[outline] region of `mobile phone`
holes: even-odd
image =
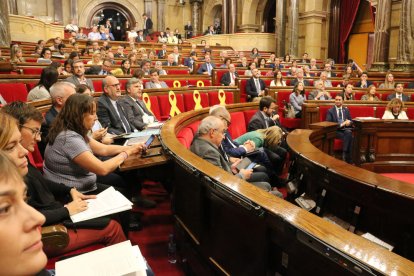
[[[253,169],[256,165],[256,163],[254,162],[250,163],[246,168],[247,169]]]
[[[145,143],[145,147],[148,148],[149,148],[150,144],[151,145],[155,138],[155,136],[156,135],[152,134]]]

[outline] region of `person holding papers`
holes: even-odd
[[[40,141],[40,129],[43,118],[41,113],[35,108],[22,102],[13,102],[2,108],[0,115],[0,140],[5,142],[0,145],[0,149],[8,151],[12,161],[18,165],[20,174],[25,177],[25,182],[27,186],[27,191],[28,203],[43,214],[46,218],[44,226],[62,223],[66,220],[70,220],[70,216],[88,209],[86,199],[96,198],[92,195],[84,195],[73,188],[46,180],[37,168],[27,162],[26,158],[27,152],[34,152],[36,143]],[[108,224],[101,229],[77,229],[76,233],[73,229],[68,229],[69,243],[67,247],[61,249],[61,251],[52,253],[63,254],[86,246],[98,243],[102,244],[106,246],[118,243],[126,240],[125,236],[120,225],[115,220],[111,220]],[[13,117],[19,122],[19,129],[16,122]],[[63,203],[57,200],[57,198],[62,199]]]
[[[136,78],[131,78],[126,85],[126,93],[127,95],[120,99],[119,102],[126,114],[126,118],[134,127],[140,131],[144,129],[150,124],[157,121],[155,117],[147,108],[145,104],[142,100],[142,81]]]

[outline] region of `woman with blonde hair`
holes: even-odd
[[[376,87],[374,85],[370,85],[367,89],[366,94],[361,97],[361,101],[380,101],[380,100],[376,95]]]
[[[385,81],[378,87],[381,89],[394,89],[395,83],[393,74],[390,72],[388,72],[385,77]]]
[[[266,129],[261,129],[245,133],[245,134],[235,139],[236,142],[242,145],[249,140],[253,141],[256,149],[261,147],[266,148],[274,152],[280,145],[283,139],[283,132],[281,128],[277,126],[273,126]]]
[[[129,61],[131,66],[140,66],[139,61],[138,63],[137,55],[134,53],[130,53],[127,58]]]
[[[101,52],[97,50],[93,53],[92,58],[91,60],[87,62],[87,64],[92,65],[102,65],[103,63],[102,59],[101,58]]]
[[[404,102],[397,98],[394,98],[388,103],[385,111],[382,118],[383,119],[409,119],[406,113],[403,109],[404,109]]]
[[[25,59],[23,57],[23,53],[21,47],[20,49],[18,45],[13,45],[11,49],[10,58],[10,62],[14,63],[18,63],[25,62]]]

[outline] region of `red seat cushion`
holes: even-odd
[[[186,128],[181,129],[177,135],[176,137],[179,139],[180,143],[182,143],[188,150],[192,142],[194,135],[192,129],[188,127],[184,127]]]
[[[228,130],[230,134],[233,138],[236,138],[246,133],[246,123],[245,119],[244,114],[243,112],[232,112],[231,115],[231,122],[232,122],[228,129]]]
[[[171,105],[168,98],[170,96],[166,95],[159,95],[158,97],[159,107],[160,105],[161,120],[165,120],[169,118],[171,109]],[[183,95],[181,94],[175,94],[176,96],[177,102],[177,106],[181,113],[185,111],[184,106],[184,102]]]
[[[93,84],[93,85],[95,92],[103,92],[102,85],[102,80],[92,80]]]
[[[15,101],[21,101],[26,102],[28,93],[26,86],[24,83],[0,83],[0,94],[8,104],[9,103]]]
[[[343,140],[339,139],[336,139],[335,137],[334,142],[334,147],[333,145],[334,151],[342,151],[343,147]]]
[[[229,71],[227,70],[215,70],[215,80],[213,84],[213,85],[217,86],[221,85],[220,82],[223,75],[227,72]]]
[[[173,88],[174,87],[174,83],[176,80],[170,79],[162,79],[162,81],[164,81],[166,83],[169,88]],[[187,80],[178,80],[176,81],[180,81],[179,82],[181,86],[180,87],[188,86],[187,85]]]
[[[251,109],[253,110],[248,110],[244,111],[245,122],[246,124],[246,130],[248,126],[248,122],[249,123],[251,119],[257,111],[258,110]]]
[[[378,118],[382,118],[383,115],[385,111],[385,107],[383,106],[377,106],[376,109],[376,116],[374,117]]]
[[[189,74],[189,70],[187,69],[165,69],[168,75],[176,75],[185,74]]]
[[[201,124],[201,121],[196,121],[192,123],[187,126],[187,127],[191,129],[194,135],[197,133],[199,125]]]
[[[23,68],[23,74],[28,75],[40,75],[43,69],[42,67],[32,67],[30,68]]]
[[[326,117],[327,111],[333,106],[319,106],[319,119],[322,123],[322,121],[326,121]]]
[[[218,97],[218,92],[208,92],[209,101],[209,105],[211,106],[215,105],[220,104],[220,101]],[[225,92],[226,98],[225,100],[226,104],[230,104],[234,103],[234,96],[232,92]]]
[[[187,82],[189,86],[197,86],[197,82],[200,80],[197,79],[188,79],[188,82]],[[201,80],[204,84],[204,86],[211,86],[212,84],[210,79],[204,79],[202,80]]]
[[[192,94],[189,90],[189,92],[183,94],[184,98],[184,110],[181,112],[187,111],[194,110],[195,104],[193,92]],[[210,106],[209,105],[209,100],[208,93],[200,93],[201,103],[202,108]]]
[[[412,120],[414,120],[414,108],[410,107],[409,109],[408,107],[406,113],[408,118]]]
[[[281,117],[281,125],[286,128],[291,129],[293,129],[300,128],[301,124],[301,119],[299,118],[287,118]]]
[[[374,107],[370,106],[351,106],[349,107],[348,107],[352,118],[361,117],[374,117]]]
[[[158,101],[158,97],[156,96],[149,96],[151,103],[151,110],[154,115],[157,119],[157,120],[162,121],[161,111],[160,110],[160,106]]]

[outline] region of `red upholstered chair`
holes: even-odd
[[[43,69],[42,67],[30,67],[28,68],[23,68],[23,74],[28,75],[40,75]]]
[[[229,71],[227,70],[215,70],[216,77],[214,82],[213,85],[215,86],[219,86],[221,85],[220,82],[223,75],[227,72]]]
[[[352,118],[361,117],[374,117],[374,107],[370,106],[351,106],[347,108],[349,108],[350,112]]]
[[[28,62],[32,62],[36,63],[37,62],[37,58],[25,58],[25,61]]]
[[[187,111],[194,110],[195,107],[194,94],[190,92],[183,94],[184,100],[184,110],[182,110],[182,112]],[[209,103],[209,98],[208,93],[200,93],[201,103],[202,108],[210,106]]]
[[[285,118],[284,115],[284,101],[288,103],[290,95],[293,92],[289,89],[285,89],[287,90],[279,90],[276,95],[277,97],[278,113],[280,117],[280,121],[282,126],[289,129],[295,129],[300,127],[301,123],[301,119],[297,118]]]
[[[217,92],[208,92],[209,101],[209,105],[211,106],[215,105],[220,104],[219,95],[218,97],[219,93]],[[232,92],[225,92],[226,98],[225,100],[226,104],[230,104],[234,103],[234,96]]]
[[[244,114],[243,112],[232,112],[231,115],[231,124],[228,129],[229,132],[232,137],[232,138],[236,138],[242,135],[247,131]]]
[[[411,95],[411,101],[414,102],[414,93],[412,94]]]
[[[255,109],[251,110],[248,110],[244,111],[245,122],[246,124],[246,130],[247,128],[247,127],[251,119],[257,111],[258,110],[254,110]]]
[[[407,108],[406,112],[407,116],[410,120],[414,120],[414,108],[410,107],[411,108]]]
[[[186,128],[181,129],[178,133],[176,137],[177,137],[181,144],[183,144],[188,150],[190,146],[194,136],[192,129],[188,127],[184,127]]]
[[[188,79],[187,83],[188,83],[189,86],[197,86],[198,80],[199,82],[200,80],[194,79]],[[211,86],[212,84],[210,79],[205,79],[201,80],[204,83],[204,86]]]
[[[377,106],[376,109],[375,114],[376,112],[376,116],[374,117],[379,118],[381,119],[385,111],[386,107],[384,106]]]
[[[187,126],[189,128],[192,130],[194,136],[197,133],[199,125],[201,124],[201,121],[196,121],[192,123]]]
[[[21,101],[26,102],[28,93],[26,86],[24,83],[0,83],[0,93],[6,102],[11,103],[9,102],[17,101]]]
[[[171,106],[168,95],[159,95],[158,98],[158,102],[160,107],[161,119],[162,120],[167,120],[170,116]],[[181,94],[176,94],[177,105],[176,103],[176,105],[180,111],[180,112],[184,112],[184,102],[183,95]]]
[[[180,84],[179,88],[180,87],[188,86],[187,85],[187,80],[182,80],[166,79],[161,79],[161,81],[164,81],[167,85],[168,87],[173,88],[174,86],[174,82],[178,81]]]
[[[92,80],[93,86],[95,91],[98,92],[103,92],[102,85],[102,80]]]
[[[332,80],[331,83],[332,83],[332,87],[336,87],[342,83],[342,80]]]
[[[165,69],[168,75],[176,75],[189,74],[189,70],[187,68],[185,69]]]
[[[239,81],[240,97],[240,101],[242,102],[246,102],[247,100],[247,96],[245,88],[246,86],[247,79],[242,79]]]
[[[157,119],[157,120],[162,121],[162,118],[160,109],[160,105],[158,101],[158,97],[156,96],[149,96],[149,101],[150,99],[151,108],[150,106],[151,111]],[[146,102],[146,99],[143,98],[143,101]]]
[[[321,122],[326,121],[327,111],[332,107],[334,106],[319,106],[319,121]]]
[[[366,92],[364,91],[356,91],[355,94],[355,99],[357,100],[361,100],[362,96],[366,94]]]
[[[37,82],[28,82],[27,84],[26,82],[27,91],[31,92],[29,91],[32,90],[37,84]]]
[[[125,91],[126,87],[126,83],[128,82],[128,79],[118,79],[121,86],[120,87],[121,90],[124,91]]]

